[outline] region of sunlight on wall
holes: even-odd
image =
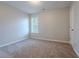
[[[21,20],[20,23],[20,31],[22,31],[20,34],[24,35],[25,33],[27,35],[29,32],[29,23],[28,19],[23,20],[25,19]]]

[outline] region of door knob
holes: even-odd
[[[74,31],[74,29],[71,30]]]

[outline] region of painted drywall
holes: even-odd
[[[70,30],[70,36],[71,40],[70,40],[73,48],[79,57],[79,2],[78,1],[76,2],[72,2],[72,4],[70,10],[70,27],[71,25]],[[74,31],[71,30],[74,29]]]
[[[42,12],[37,14],[33,14],[33,16],[36,15],[38,15],[38,29],[39,33],[32,33],[31,37],[34,38],[40,38],[41,40],[41,38],[45,39],[49,39],[61,41],[69,41],[69,8],[61,8],[57,9],[49,10],[42,11]]]
[[[25,14],[19,10],[15,8],[5,4],[1,2],[0,3],[0,46],[3,46],[7,44],[19,41],[24,39],[24,37],[27,37],[29,31],[29,27],[27,26],[29,26],[28,21],[28,16],[29,15]]]

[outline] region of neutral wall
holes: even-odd
[[[19,41],[24,39],[24,37],[27,37],[29,29],[28,28],[29,24],[28,26],[28,16],[29,15],[25,14],[19,10],[10,6],[5,4],[1,2],[0,3],[0,46],[3,46],[7,44]]]
[[[39,31],[38,29],[39,33],[36,34],[32,33],[32,38],[40,38],[49,39],[61,41],[69,41],[69,8],[59,8],[61,9],[57,9],[42,11],[42,12],[38,14],[38,21],[39,27],[38,25]],[[33,15],[34,15],[34,14],[33,13]]]
[[[73,48],[79,57],[79,2],[77,1],[78,2],[73,2],[70,9],[70,27],[71,25],[70,30],[70,36],[71,40],[70,40]],[[71,30],[74,29],[74,31]]]

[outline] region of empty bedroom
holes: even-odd
[[[0,58],[78,58],[79,56],[79,24],[79,1],[0,1]]]

